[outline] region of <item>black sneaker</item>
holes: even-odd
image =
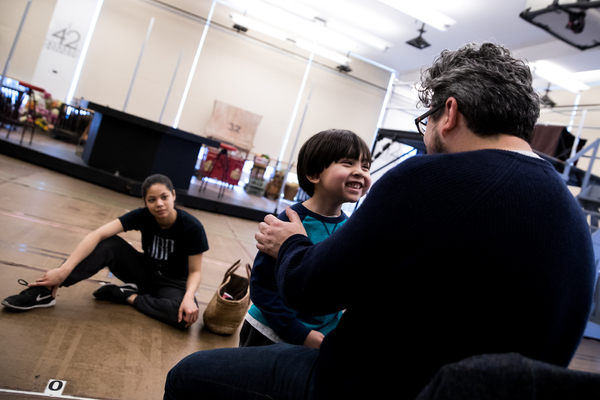
[[[29,310],[35,308],[55,306],[56,300],[52,295],[52,291],[44,287],[32,287],[24,290],[18,295],[9,296],[1,302],[2,306],[20,310]],[[28,283],[22,279],[17,280],[21,285],[28,286]]]
[[[116,285],[114,284],[105,284],[105,285],[96,290],[93,294],[97,299],[101,300],[105,300],[126,304],[127,302],[127,298],[133,294],[137,294],[138,290],[137,285],[133,284]]]

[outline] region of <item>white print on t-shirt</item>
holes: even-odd
[[[154,237],[150,254],[153,259],[160,260],[168,260],[169,253],[173,253],[174,249],[174,240],[170,239],[165,239],[161,237],[155,236]]]

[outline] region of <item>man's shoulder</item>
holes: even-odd
[[[511,151],[490,149],[485,150],[440,154],[414,156],[404,161],[393,169],[399,172],[408,171],[419,168],[427,167],[428,168],[438,168],[442,169],[453,164],[467,165],[472,164],[496,164],[514,161],[523,162],[533,167],[546,167],[550,165],[542,159],[525,155]]]
[[[415,173],[421,173],[424,171],[429,171],[432,169],[438,168],[443,169],[446,164],[450,162],[454,158],[455,154],[444,154],[442,155],[417,155],[404,160],[394,167],[388,170],[381,178],[402,175],[409,175]]]
[[[554,173],[552,166],[544,160],[535,158],[509,151],[497,150],[479,150],[468,152],[415,156],[408,159],[388,171],[374,183],[372,192],[376,192],[380,195],[393,192],[392,187],[404,194],[408,191],[421,190],[434,191],[438,189],[444,191],[451,190],[455,192],[459,190],[468,191],[468,187],[489,186],[491,182],[510,176],[548,176]]]

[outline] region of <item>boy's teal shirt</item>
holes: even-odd
[[[294,344],[303,344],[306,337],[311,330],[316,330],[326,335],[336,327],[342,315],[342,311],[332,314],[320,316],[312,316],[302,315],[285,305],[277,292],[275,281],[275,259],[263,253],[258,253],[254,263],[251,281],[251,296],[253,303],[248,312],[251,317],[250,322],[255,328],[275,342],[282,341]],[[337,217],[326,217],[315,213],[309,210],[299,202],[291,207],[299,216],[309,239],[314,243],[318,243],[324,240],[334,233],[346,222],[348,217],[343,212]],[[285,211],[279,215],[279,219],[288,220]]]

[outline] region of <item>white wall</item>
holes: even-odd
[[[41,50],[56,1],[52,0],[45,1],[32,1],[15,50],[6,75],[16,79],[21,79],[34,84],[31,79],[37,63],[37,59]],[[27,4],[26,0],[1,0],[0,5],[0,75],[3,70]]]
[[[307,64],[308,55],[284,43],[270,45],[271,40],[251,32],[244,34],[230,30],[229,9],[221,4],[217,4],[178,127],[191,133],[202,135],[212,112],[214,101],[219,100],[263,116],[256,135],[252,152],[270,155],[273,159],[279,157],[285,134],[290,129],[291,136],[283,160],[286,164],[291,155],[291,148],[299,129],[302,116],[306,112],[294,158],[301,144],[310,136],[324,129],[341,128],[353,130],[371,145],[385,95],[389,73],[359,60],[352,60],[353,75],[361,79],[353,79],[335,70],[335,64],[317,57],[312,65],[295,123],[289,128],[291,118]],[[127,106],[126,112],[154,121],[158,121],[180,53],[183,53],[161,123],[168,125],[173,124],[204,26],[200,17],[207,18],[211,1],[172,0],[171,4],[187,10],[188,15],[177,13],[148,1],[134,0],[105,0],[74,95],[122,111],[151,18],[155,19],[150,37],[144,51]],[[7,75],[43,87],[45,83],[31,80],[56,1],[33,1]],[[26,4],[26,0],[1,0],[0,6],[0,63],[5,61]],[[314,81],[312,98],[306,102]]]

